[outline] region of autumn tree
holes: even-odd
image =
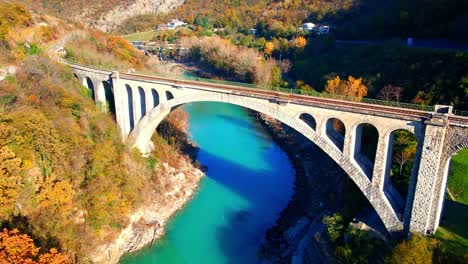
[[[24,26],[31,26],[33,23],[32,13],[23,5],[18,3],[0,3],[0,17],[7,25],[11,27]]]
[[[423,91],[418,91],[417,95],[413,98],[411,102],[416,104],[425,105],[430,105],[434,97],[432,93]]]
[[[274,49],[274,44],[271,42],[266,42],[264,46],[264,51],[265,55],[270,56],[271,56],[272,53]]]
[[[433,252],[437,245],[437,241],[433,239],[425,237],[421,235],[417,234],[413,234],[411,238],[400,243],[395,247],[391,256],[384,261],[389,264],[428,264],[433,263]]]
[[[108,51],[115,55],[118,58],[123,61],[126,61],[132,64],[133,66],[138,68],[142,66],[141,53],[132,46],[128,41],[121,37],[111,35],[107,37],[107,47]]]
[[[41,185],[41,189],[37,197],[38,203],[37,209],[42,213],[46,212],[47,213],[55,218],[61,219],[63,222],[68,217],[72,209],[72,203],[74,191],[70,182],[66,180],[60,181],[56,179],[55,175],[51,174],[53,175],[48,176],[45,180]]]
[[[305,83],[305,82],[301,80],[297,80],[295,83],[295,87],[298,89],[299,89],[303,91],[315,91],[310,85]]]
[[[4,41],[7,39],[8,31],[9,33],[9,28],[7,22],[2,18],[0,18],[0,41]]]
[[[297,48],[303,48],[307,45],[307,41],[304,36],[300,36],[298,37],[293,39],[292,42],[293,46],[295,46]]]
[[[13,152],[8,146],[0,147],[0,218],[4,219],[8,217],[14,209],[16,205],[16,201],[18,197],[22,187],[21,166],[22,162],[20,158],[17,158],[14,152]]]
[[[336,77],[327,81],[325,88],[325,92],[327,93],[347,96],[351,97],[355,97],[356,99],[360,99],[367,95],[367,87],[363,83],[363,78],[356,78],[352,76],[348,76],[348,80],[342,80],[338,75]]]
[[[398,102],[400,101],[403,96],[403,88],[398,86],[388,85],[386,85],[380,90],[378,95],[377,96],[378,99],[390,101],[390,100],[394,100]]]
[[[20,234],[17,228],[11,231],[4,229],[0,234],[0,264],[61,264],[68,263],[66,256],[60,253],[53,247],[48,253],[39,254],[40,248],[36,247],[32,238],[26,234]]]

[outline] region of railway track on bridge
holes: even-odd
[[[146,81],[158,81],[172,84],[176,86],[189,86],[197,88],[209,88],[219,90],[230,93],[236,93],[240,95],[263,98],[281,103],[292,103],[316,106],[318,105],[329,108],[348,108],[360,112],[365,112],[369,114],[375,114],[379,113],[406,116],[407,117],[422,119],[429,119],[432,113],[424,111],[409,109],[393,107],[375,105],[364,103],[347,101],[329,98],[325,98],[288,93],[271,90],[267,90],[252,88],[240,87],[232,85],[185,80],[165,78],[164,77],[135,74],[121,73],[119,77],[126,79]],[[468,118],[456,118],[453,120],[459,120],[468,124]]]
[[[284,92],[259,88],[253,88],[238,86],[233,84],[215,83],[197,80],[185,80],[181,79],[132,73],[119,73],[120,77],[125,79],[136,80],[151,82],[163,82],[178,87],[183,87],[187,86],[199,89],[214,89],[228,93],[236,93],[245,96],[261,98],[274,101],[279,104],[284,103],[292,103],[305,105],[318,106],[335,109],[346,109],[350,111],[369,114],[373,115],[382,114],[427,120],[431,118],[434,113],[430,111],[419,110],[395,106],[388,106],[370,103],[345,100],[342,99],[328,98],[310,95],[304,95]],[[450,114],[447,119],[452,123],[456,123],[464,125],[468,125],[468,117]],[[68,62],[62,59],[61,61],[73,66],[96,70],[96,71],[109,73],[110,76],[113,71],[107,70],[99,69],[76,63]]]

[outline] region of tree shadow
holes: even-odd
[[[468,206],[464,204],[446,199],[444,203],[443,213],[440,225],[441,226],[451,232],[459,235],[467,239],[468,237],[468,225],[467,227],[468,219]]]
[[[61,248],[58,238],[54,237],[47,233],[42,233],[37,231],[33,226],[30,219],[26,216],[20,215],[15,215],[17,216],[12,216],[9,220],[1,222],[0,225],[0,229],[2,230],[5,228],[9,230],[18,229],[21,234],[28,234],[34,240],[34,244],[38,247],[40,247],[40,253],[47,253],[52,248],[56,248],[61,253]]]

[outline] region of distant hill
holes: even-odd
[[[70,19],[82,22],[96,27],[102,30],[110,30],[116,27],[123,21],[134,16],[150,13],[166,13],[184,3],[184,0],[96,0],[92,1],[82,0],[44,0],[40,1],[32,0],[17,0],[15,1],[26,5],[32,10],[41,13],[46,13],[66,19]]]
[[[347,39],[373,39],[402,37],[468,39],[468,1],[463,0],[322,0],[186,0],[183,4],[167,14],[155,14],[133,17],[123,22],[119,29],[120,33],[128,33],[149,30],[159,23],[166,22],[171,18],[177,18],[189,23],[197,24],[197,20],[216,28],[226,28],[233,32],[247,32],[252,27],[257,27],[257,35],[266,29],[269,33],[264,35],[268,39],[275,37],[286,37],[291,38],[292,33],[304,22],[311,22],[330,25],[338,38]]]

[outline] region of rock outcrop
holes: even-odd
[[[114,8],[100,16],[99,18],[95,18],[89,17],[89,14],[85,14],[83,15],[89,18],[88,22],[95,27],[104,31],[109,31],[115,28],[128,18],[149,13],[166,13],[175,8],[183,4],[185,0],[136,0],[131,3],[127,3],[116,6]]]

